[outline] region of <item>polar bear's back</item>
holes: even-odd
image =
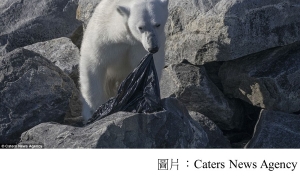
[[[95,9],[95,11],[93,12],[97,13],[112,14],[112,12],[116,10],[117,5],[126,6],[127,6],[133,2],[135,0],[101,0],[100,2]],[[144,0],[140,0],[138,1],[142,1]]]

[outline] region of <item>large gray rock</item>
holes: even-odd
[[[234,59],[260,51],[275,47],[289,44],[300,40],[300,0],[192,0],[170,0],[169,7],[169,20],[166,29],[168,35],[166,45],[166,60],[170,63],[178,63],[181,59],[186,59],[195,64],[202,64],[206,62],[217,61],[225,61]]]
[[[245,147],[248,148],[300,148],[300,116],[298,115],[289,114],[281,112],[262,110],[257,124],[254,132],[253,137]]]
[[[38,42],[44,41],[60,37],[69,37],[81,25],[80,21],[76,19],[76,11],[78,4],[78,0],[15,0],[1,0],[0,5],[0,56],[17,48],[32,44]]]
[[[161,94],[161,98],[170,97],[174,97],[181,101],[186,106],[188,110],[198,112],[203,114],[216,123],[221,129],[227,130],[234,129],[238,129],[242,127],[243,121],[243,110],[241,105],[235,100],[231,100],[225,97],[223,93],[215,86],[213,82],[209,79],[203,66],[195,66],[185,61],[178,64],[173,64],[169,66],[163,70],[162,78],[160,82]]]
[[[193,111],[189,111],[190,116],[196,121],[199,123],[206,133],[209,141],[208,146],[211,148],[229,148],[231,147],[230,142],[223,134],[223,133],[218,127],[215,123],[205,116],[200,113],[195,112]]]
[[[48,41],[36,43],[35,44],[24,47],[25,49],[30,50],[41,55],[42,56],[46,58],[52,62],[67,74],[73,79],[76,85],[78,84],[78,79],[79,75],[78,71],[78,67],[80,56],[79,50],[72,42],[69,38],[63,37],[61,38],[55,39]]]
[[[199,124],[190,117],[185,107],[175,99],[163,99],[163,105],[166,110],[160,112],[148,114],[141,114],[125,112],[119,112],[87,125],[83,127],[76,127],[51,123],[43,123],[22,134],[21,140],[20,144],[42,144],[47,148],[201,148],[208,147],[208,139],[206,134]]]
[[[62,71],[48,60],[36,53],[23,49],[17,49],[0,58],[0,143],[13,143],[18,140],[21,133],[43,122],[58,121],[56,122],[62,121],[69,106],[70,98],[76,94],[76,88],[74,82]]]
[[[166,110],[160,112],[148,114],[140,114],[125,112],[119,112],[96,121],[83,127],[76,127],[52,123],[43,123],[33,128],[22,134],[21,140],[20,144],[37,143],[42,144],[47,148],[203,148],[208,146],[208,139],[206,134],[200,125],[190,117],[185,107],[175,99],[166,99],[162,101],[163,105]]]
[[[82,110],[81,95],[80,91],[76,88],[78,87],[71,87],[73,88],[72,93],[72,94],[69,99],[69,104],[68,109],[66,113],[65,118],[71,119],[74,118],[80,117],[81,115]]]
[[[70,39],[65,37],[61,37],[63,38],[59,38],[43,42],[36,43],[31,45],[26,46],[23,48],[34,52],[49,60],[63,71],[72,78],[77,88],[79,87],[78,78],[79,80],[79,72],[78,67],[80,56],[78,47],[74,45]],[[78,89],[74,89],[71,97],[70,98],[69,110],[67,111],[66,116],[68,118],[72,118],[77,117],[81,115],[81,110],[80,93]]]
[[[92,15],[95,8],[101,1],[102,0],[79,0],[78,8],[77,11],[76,18],[82,21],[84,25],[84,30],[86,27],[88,22]]]
[[[226,95],[241,99],[255,106],[263,108],[291,113],[296,112],[300,110],[300,42],[298,42],[293,44],[286,46],[265,51],[238,59],[234,61],[227,62],[222,65],[220,69],[219,75],[223,84],[224,92]]]

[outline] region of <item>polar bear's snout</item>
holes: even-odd
[[[159,48],[157,37],[155,34],[156,33],[150,32],[144,32],[143,34],[142,43],[146,51],[148,51],[148,52],[153,54],[157,52],[158,52]]]

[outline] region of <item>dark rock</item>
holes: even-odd
[[[215,86],[213,82],[209,79],[203,66],[195,66],[189,63],[183,62],[184,63],[174,64],[169,66],[163,70],[162,78],[160,82],[161,92],[161,98],[170,97],[174,97],[181,101],[186,106],[188,110],[198,112],[206,116],[217,124],[221,129],[227,130],[234,129],[238,129],[242,127],[243,121],[243,108],[238,101],[229,99],[225,97],[223,93]]]
[[[80,116],[81,116],[82,109],[81,96],[80,92],[77,88],[73,88],[72,93],[72,94],[69,99],[69,104],[68,109],[65,116],[66,119],[76,118]]]
[[[229,130],[231,131],[224,131],[224,135],[230,142],[232,148],[243,148],[246,144],[251,138],[251,134],[248,133],[244,130],[239,131],[233,130]]]
[[[248,148],[300,148],[300,116],[298,115],[289,114],[281,112],[262,110],[260,116],[259,120],[255,128],[254,134],[252,138],[245,147]]]
[[[203,65],[204,66],[208,76],[211,81],[217,86],[219,90],[223,91],[223,87],[220,77],[218,76],[220,67],[222,66],[223,62],[210,62]]]
[[[200,123],[201,127],[203,128],[206,133],[208,137],[209,142],[208,143],[208,148],[230,148],[231,146],[229,140],[225,137],[224,137],[223,133],[214,122],[209,119],[205,116],[199,113],[193,111],[189,111],[190,116],[196,121]]]
[[[28,143],[43,144],[47,148],[203,148],[208,147],[208,139],[206,134],[199,124],[190,117],[185,107],[175,99],[171,98],[162,100],[165,111],[148,114],[141,114],[126,112],[118,112],[102,119],[94,122],[83,127],[77,127],[52,123],[43,123],[33,128],[22,134],[21,140],[20,144],[30,144]]]
[[[167,35],[166,50],[166,61],[173,64],[183,59],[187,59],[194,64],[201,65],[207,62],[218,61],[225,61],[239,58],[254,53],[271,48],[290,44],[300,40],[300,1],[294,0],[201,0],[173,0],[169,2],[169,19],[166,28]]]
[[[248,143],[251,138],[253,134],[254,128],[258,120],[259,115],[261,110],[261,108],[256,107],[249,104],[243,101],[241,101],[243,106],[244,112],[244,120],[242,128],[239,130],[235,130],[223,131],[224,136],[230,141],[232,148],[244,148],[244,146]]]
[[[272,49],[251,55],[232,61],[224,63],[220,69],[219,75],[222,81],[225,95],[241,99],[255,106],[271,110],[281,111],[289,113],[300,111],[300,42],[295,43],[287,46]]]
[[[70,37],[70,38],[74,45],[75,44],[80,50],[81,46],[84,32],[83,31],[83,25],[79,26],[81,27],[78,27]]]
[[[16,49],[0,59],[0,143],[13,143],[17,142],[21,133],[43,122],[57,121],[58,122],[62,121],[68,108],[70,100],[69,99],[76,94],[76,87],[72,80],[62,71],[48,60],[36,53],[23,49]]]
[[[244,120],[243,131],[249,134],[250,134],[250,139],[253,134],[254,128],[258,120],[260,113],[262,109],[258,107],[256,107],[246,102],[242,101],[244,109]]]
[[[17,48],[26,46],[34,43],[48,40],[60,37],[69,37],[81,24],[79,20],[76,20],[76,11],[78,4],[78,0],[32,0],[28,1],[20,0],[7,0],[1,1],[0,8],[0,56]]]
[[[232,146],[232,148],[236,148],[243,149],[247,143],[248,143],[250,139],[246,139],[239,142],[236,142],[231,144]]]

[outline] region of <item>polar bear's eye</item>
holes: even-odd
[[[143,30],[143,27],[141,26],[138,27],[139,30]]]
[[[160,27],[160,24],[156,24],[155,27],[158,27],[156,28]]]

